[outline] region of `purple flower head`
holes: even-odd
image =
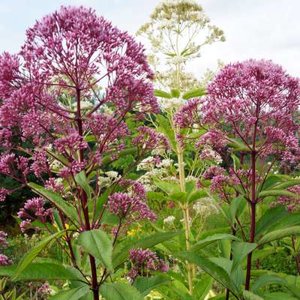
[[[52,209],[50,208],[45,208],[45,201],[43,198],[39,197],[35,197],[26,201],[23,208],[21,208],[17,215],[22,221],[20,225],[22,231],[23,231],[29,226],[31,222],[35,220],[39,220],[40,222],[44,223],[48,221],[52,218]]]
[[[129,271],[128,276],[133,280],[139,275],[143,276],[144,275],[148,275],[149,271],[154,271],[167,272],[169,269],[168,265],[161,259],[157,257],[156,253],[148,249],[131,249],[129,254],[129,258],[131,262],[132,266],[131,270]]]
[[[0,202],[4,202],[6,198],[10,193],[10,191],[4,188],[0,188]]]
[[[134,138],[133,143],[137,145],[138,147],[144,151],[147,151],[160,148],[163,149],[169,149],[169,145],[168,141],[164,135],[155,131],[155,130],[149,127],[143,126],[142,126],[137,129],[139,133],[138,132],[138,136]]]
[[[281,67],[269,61],[261,60],[250,60],[240,63],[230,64],[224,67],[208,87],[208,95],[205,99],[202,106],[203,122],[217,128],[223,137],[232,138],[237,138],[251,150],[254,146],[260,154],[265,155],[273,154],[282,152],[284,149],[298,146],[295,136],[298,126],[295,122],[294,116],[300,104],[300,87],[299,80],[286,74]],[[216,143],[220,136],[216,136],[213,139]],[[261,142],[257,145],[253,144],[253,140]]]
[[[12,262],[6,255],[2,254],[0,254],[0,266],[6,266],[11,264]]]
[[[280,196],[278,199],[277,205],[281,205],[287,208],[289,212],[290,211],[299,211],[300,207],[300,185],[297,185],[286,189],[290,192],[294,194],[294,196]]]
[[[201,103],[201,99],[191,99],[193,100],[189,100],[186,104],[182,106],[178,112],[174,115],[174,124],[180,128],[192,128],[194,124],[201,124],[200,116],[201,112],[200,107]]]

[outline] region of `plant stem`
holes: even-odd
[[[184,167],[183,150],[179,144],[178,143],[177,148],[178,166],[179,176],[180,188],[181,192],[185,192],[185,176]],[[181,206],[183,212],[184,220],[185,237],[186,245],[186,250],[189,251],[190,249],[190,217],[189,208],[188,204],[185,204]],[[186,261],[187,266],[188,282],[189,292],[192,296],[193,292],[193,277],[194,269],[193,265],[187,262]]]
[[[93,292],[93,299],[95,300],[99,300],[99,289],[97,277],[97,271],[95,258],[91,255],[89,255],[89,258],[91,270],[91,278],[92,276],[91,288]],[[86,192],[80,187],[79,188],[79,194],[85,222],[85,229],[86,231],[90,231],[91,229],[89,217],[88,206],[88,200]],[[78,133],[82,138],[83,136],[83,123],[81,113],[81,105],[80,101],[81,101],[80,89],[76,87],[77,112],[76,117],[78,129]],[[79,161],[83,163],[84,157],[84,153],[82,148],[80,151],[79,149]]]
[[[249,242],[253,243],[255,239],[256,221],[256,206],[257,202],[256,195],[256,152],[254,149],[251,153],[251,205],[250,211],[251,217],[250,233]],[[250,289],[251,269],[252,256],[252,252],[248,253],[247,262],[246,279],[245,286],[245,290],[249,290]]]

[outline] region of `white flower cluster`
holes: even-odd
[[[147,191],[151,191],[155,190],[155,186],[152,184],[152,180],[154,177],[157,178],[165,178],[168,174],[168,168],[173,164],[173,160],[169,159],[163,159],[162,161],[158,162],[156,161],[154,157],[150,156],[145,159],[137,166],[137,170],[140,171],[140,170],[147,171],[144,175],[140,177],[138,181],[143,184],[146,190]]]
[[[164,224],[171,225],[173,224],[176,218],[174,217],[176,216],[171,215],[167,217],[163,220],[163,222]]]
[[[180,98],[169,98],[171,99],[165,98],[158,98],[158,103],[161,109],[164,110],[169,110],[173,109],[176,110],[183,106],[186,102],[184,99]]]
[[[214,162],[218,164],[221,164],[222,162],[223,161],[221,156],[215,151],[211,148],[211,147],[207,146],[206,147],[205,146],[201,152],[200,157],[203,160],[209,160]]]
[[[198,201],[193,205],[193,209],[195,210],[196,214],[202,215],[203,216],[207,216],[211,214],[219,212],[218,211],[218,209],[211,198],[207,197],[204,198]]]
[[[99,176],[98,179],[98,184],[100,188],[104,188],[110,186],[113,182],[117,180],[121,177],[118,173],[119,172],[113,171],[108,171],[104,173],[107,176]]]

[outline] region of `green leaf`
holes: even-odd
[[[180,91],[177,89],[171,89],[171,94],[173,98],[179,98],[180,94]]]
[[[187,193],[185,192],[176,192],[169,195],[170,200],[171,200],[182,203],[186,203]]]
[[[35,183],[32,182],[28,184],[31,189],[36,193],[40,195],[51,202],[53,204],[60,210],[74,223],[78,224],[78,217],[76,209],[72,206],[58,194],[52,191],[48,190],[41,186]]]
[[[179,254],[176,256],[199,266],[204,271],[210,275],[212,277],[218,282],[226,288],[229,288],[235,295],[239,294],[239,290],[238,289],[231,280],[225,268],[221,267],[216,263],[204,257],[200,256],[193,252],[184,252]]]
[[[112,262],[112,252],[113,248],[112,246],[112,242],[108,236],[105,232],[99,229],[95,229],[95,230],[86,231],[80,234],[77,241],[79,245],[83,247],[85,251],[92,255],[96,258],[100,260],[103,265],[110,271],[114,270],[113,269]]]
[[[238,157],[234,154],[231,154],[231,159],[232,157],[234,169],[235,171],[240,168],[240,161]]]
[[[287,213],[284,217],[278,220],[278,222],[276,222],[272,228],[273,230],[278,229],[283,229],[288,227],[297,226],[295,225],[300,225],[300,213]]]
[[[288,214],[288,213],[285,208],[281,206],[276,206],[278,207],[275,207],[268,209],[265,213],[259,220],[257,223],[256,228],[256,234],[257,236],[263,233],[268,231],[269,229],[274,227],[275,224],[279,222],[280,218],[281,219]]]
[[[245,290],[243,292],[244,299],[247,300],[264,300],[264,298],[262,298],[259,296],[249,291]]]
[[[165,98],[170,99],[172,98],[172,95],[171,94],[161,90],[155,89],[154,91],[154,95],[157,97]]]
[[[238,241],[239,240],[237,237],[230,234],[223,233],[225,234],[216,234],[209,236],[204,239],[197,242],[192,248],[193,251],[197,251],[209,245],[214,242],[222,240],[234,240]]]
[[[47,247],[49,243],[53,241],[54,239],[58,238],[63,235],[66,231],[61,231],[47,237],[40,242],[36,245],[23,256],[18,265],[15,272],[13,280],[17,280],[20,275],[32,262],[39,254],[43,249]]]
[[[201,190],[197,190],[192,192],[189,194],[187,199],[188,203],[191,203],[198,200],[202,198],[208,197],[208,195],[206,191],[202,189]]]
[[[206,94],[206,90],[202,88],[196,88],[198,89],[194,89],[187,92],[183,94],[182,98],[186,100],[193,98],[200,97]]]
[[[279,184],[274,187],[276,189],[283,190],[281,189],[286,189],[293,186],[298,185],[300,184],[300,179],[289,179],[291,180],[286,180],[286,181]]]
[[[137,277],[134,282],[133,286],[143,295],[141,296],[147,296],[151,291],[152,290],[171,281],[171,280],[168,276],[162,275],[156,275],[158,276],[146,277]]]
[[[265,190],[270,188],[271,187],[272,187],[279,182],[283,181],[282,180],[282,177],[279,175],[278,175],[273,174],[269,175],[263,184],[263,186],[262,190]]]
[[[75,269],[70,267],[65,267],[63,264],[44,262],[46,263],[31,263],[29,268],[27,268],[20,273],[16,280],[20,281],[31,280],[64,280],[79,281],[83,281],[84,279],[79,271]],[[16,270],[16,266],[10,266],[11,268],[7,275],[7,277],[10,272],[10,278],[14,274]],[[0,269],[0,275],[5,276],[4,272]]]
[[[170,182],[161,180],[156,178],[154,178],[154,182],[156,186],[169,195],[171,194],[180,193],[180,188],[178,184],[179,183],[174,182]]]
[[[257,244],[253,243],[239,242],[234,242],[232,245],[233,261],[232,270],[235,270],[243,261],[247,256],[250,253],[257,247]]]
[[[212,288],[213,278],[210,276],[206,274],[207,275],[201,275],[201,280],[198,282],[196,284],[194,288],[194,298],[198,300],[202,300],[206,299],[207,295],[211,289]]]
[[[115,248],[113,252],[113,263],[114,267],[115,267],[123,263],[127,258],[129,254],[129,250],[133,248],[150,248],[156,245],[171,239],[176,236],[180,234],[182,232],[158,232],[156,233],[155,233],[140,239],[129,239],[119,244]]]
[[[89,286],[83,286],[65,291],[59,292],[59,293],[55,295],[50,297],[49,300],[77,300],[85,296],[86,297],[91,293]],[[88,298],[84,298],[86,299]]]
[[[278,299],[283,300],[298,300],[299,298],[294,297],[289,294],[282,292],[273,292],[275,293],[270,293],[264,294],[264,300],[280,300]]]
[[[231,201],[230,206],[230,210],[231,222],[234,223],[236,219],[237,218],[242,214],[247,205],[247,203],[246,199],[242,196],[235,198]]]
[[[88,199],[91,199],[92,191],[92,189],[89,184],[88,180],[86,176],[85,171],[81,171],[80,173],[76,174],[75,179],[75,180],[83,189],[86,193],[88,197]]]
[[[273,231],[266,234],[257,242],[259,245],[263,245],[263,244],[289,236],[296,235],[300,234],[300,226],[295,226],[291,227]]]
[[[294,198],[298,196],[297,195],[291,192],[284,190],[280,190],[274,189],[272,190],[266,190],[259,193],[258,197],[261,198],[272,196],[276,197],[281,196],[285,196]]]
[[[144,299],[142,295],[138,292],[136,288],[128,284],[123,283],[119,282],[114,282],[116,283],[104,283],[100,288],[100,294],[107,300],[142,300]]]
[[[167,137],[170,144],[174,152],[175,150],[176,152],[176,140],[175,136],[174,131],[171,126],[170,122],[167,118],[162,115],[157,115],[156,118],[156,120],[159,126],[158,126],[157,130],[161,133],[162,133]]]
[[[258,291],[261,287],[265,287],[267,285],[273,284],[286,285],[286,284],[285,280],[277,276],[273,275],[263,275],[261,276],[255,280],[252,286],[252,291],[254,292],[258,292]]]

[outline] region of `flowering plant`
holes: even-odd
[[[105,283],[112,275],[114,269],[119,268],[129,254],[129,249],[118,242],[132,222],[155,219],[155,215],[147,205],[144,187],[130,178],[132,169],[152,148],[167,148],[166,140],[145,126],[139,126],[146,113],[159,112],[151,81],[153,74],[147,63],[142,45],[136,43],[132,37],[114,27],[102,17],[98,17],[93,10],[80,7],[63,7],[58,11],[45,17],[26,32],[26,40],[17,56],[4,52],[0,57],[0,136],[2,151],[0,159],[0,172],[19,182],[20,187],[29,186],[39,197],[28,200],[18,214],[22,220],[21,227],[23,231],[33,227],[45,230],[50,234],[28,253],[24,257],[16,268],[13,276],[16,281],[34,269],[39,270],[39,276],[29,275],[25,278],[36,279],[70,279],[69,289],[58,294],[55,298],[59,299],[75,292],[79,297],[99,299],[99,292],[109,300],[113,289],[124,291],[128,297],[141,297],[135,288],[114,282]],[[57,240],[67,254],[71,269],[57,263],[32,263],[35,257],[53,240]],[[139,240],[139,247],[149,247],[163,240],[154,236],[146,246]],[[11,192],[1,188],[1,201]],[[60,270],[54,278],[51,274],[52,269]],[[127,155],[133,158],[122,166]],[[28,179],[33,174],[35,178],[35,184]],[[123,259],[115,255],[118,251],[122,252]]]

